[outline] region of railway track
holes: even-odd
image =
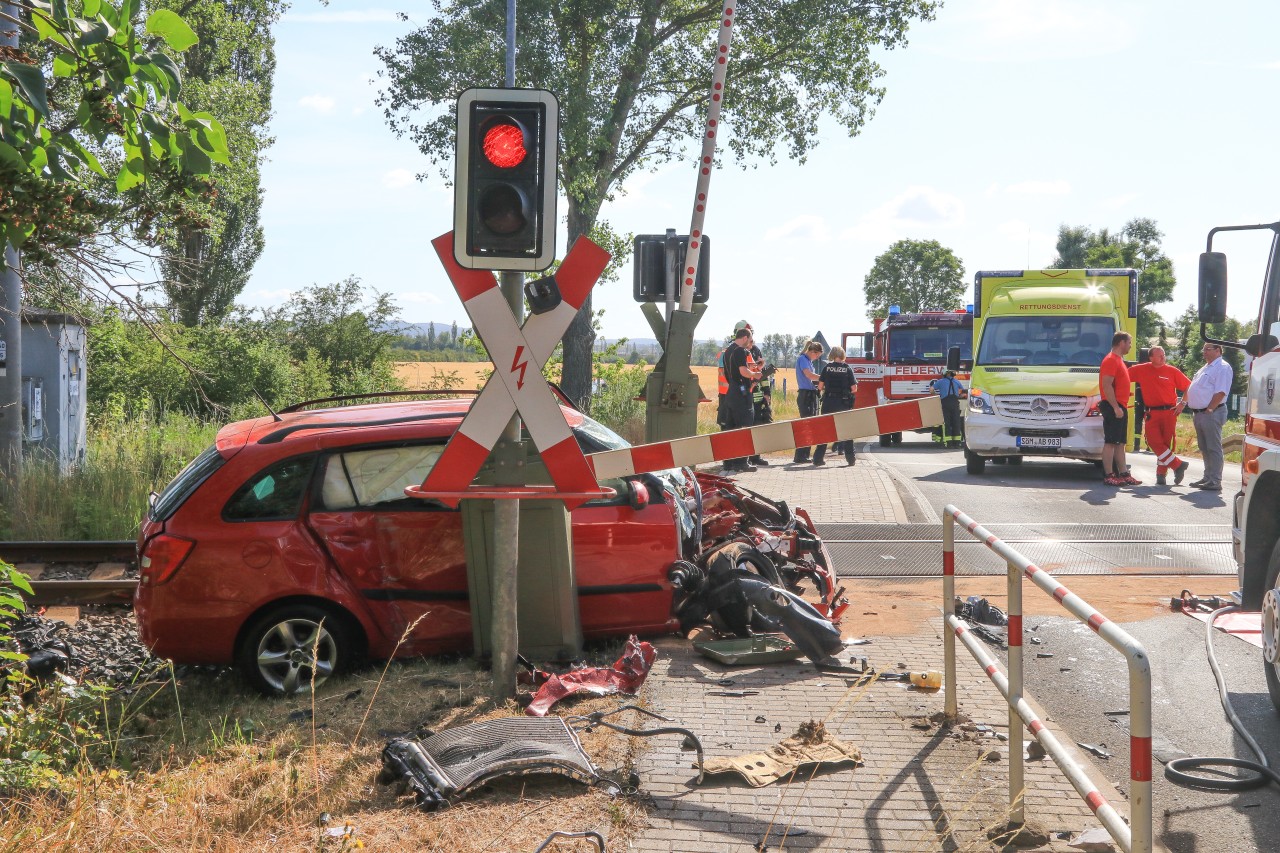
[[[111,540],[107,541],[24,541],[0,542],[0,558],[16,566],[30,581],[33,592],[24,596],[31,605],[40,607],[51,606],[131,603],[136,584],[137,565],[136,546],[132,540]]]

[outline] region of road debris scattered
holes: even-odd
[[[735,757],[720,757],[709,759],[705,765],[707,775],[732,772],[738,773],[753,787],[763,787],[808,767],[860,766],[863,762],[861,751],[829,734],[822,722],[811,720],[800,725],[794,735],[771,747],[766,751]]]
[[[619,693],[634,695],[643,684],[656,658],[656,652],[650,643],[640,641],[633,634],[625,644],[623,653],[611,668],[587,667],[573,670],[563,675],[537,670],[533,673],[534,682],[540,686],[524,712],[530,716],[545,716],[551,707],[565,697],[579,693],[601,696]]]

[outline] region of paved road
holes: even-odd
[[[987,464],[984,475],[968,475],[961,450],[941,450],[922,436],[908,434],[901,445],[886,449],[874,444],[867,446],[877,460],[889,465],[905,479],[907,490],[916,497],[916,511],[929,517],[912,520],[935,521],[942,506],[951,502],[985,522],[1079,522],[1125,524],[1166,523],[1231,525],[1230,487],[1220,493],[1204,492],[1186,487],[1155,487],[1155,457],[1148,453],[1128,454],[1135,474],[1146,485],[1119,490],[1102,485],[1098,467],[1072,460],[1026,461],[1019,466]],[[1227,465],[1223,482],[1239,482],[1239,466]],[[1202,470],[1199,460],[1192,460],[1188,482],[1199,477]]]

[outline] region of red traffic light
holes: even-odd
[[[516,167],[525,160],[527,153],[525,142],[525,133],[518,124],[501,121],[489,127],[485,132],[482,144],[483,153],[487,160],[495,166],[506,169]]]

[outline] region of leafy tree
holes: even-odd
[[[1161,242],[1164,235],[1152,218],[1133,218],[1118,233],[1112,234],[1106,227],[1095,232],[1087,227],[1060,226],[1057,244],[1057,255],[1050,267],[1060,269],[1101,268],[1134,268],[1138,270],[1139,303],[1138,337],[1141,342],[1155,336],[1161,320],[1153,306],[1170,301],[1176,283],[1171,259],[1164,254]]]
[[[181,56],[186,101],[194,108],[211,110],[222,118],[227,134],[231,164],[218,171],[217,195],[194,205],[208,227],[198,228],[183,220],[163,227],[165,289],[178,320],[188,326],[223,318],[245,286],[265,244],[259,217],[262,196],[258,177],[263,150],[271,143],[266,131],[271,114],[272,85],[275,66],[274,41],[270,28],[286,5],[282,0],[207,0],[195,4],[187,0],[156,0],[159,7],[182,10],[201,41]]]
[[[886,252],[877,257],[864,282],[864,293],[869,313],[879,317],[886,316],[890,305],[898,305],[904,313],[953,309],[963,299],[965,270],[962,261],[950,250],[934,240],[921,241],[903,239],[892,244]]]
[[[709,88],[710,46],[724,7],[719,3],[666,4],[656,0],[622,3],[603,0],[586,6],[555,0],[529,0],[520,4],[517,25],[516,85],[555,91],[561,103],[561,152],[558,179],[567,199],[568,244],[582,234],[608,240],[601,209],[637,169],[650,169],[683,156],[690,140],[702,139]],[[790,0],[735,7],[737,33],[724,92],[722,124],[733,128],[726,145],[739,162],[756,155],[774,163],[779,145],[801,162],[817,143],[821,118],[830,115],[852,135],[860,130],[885,92],[878,82],[885,72],[876,60],[883,50],[905,45],[908,27],[915,19],[932,20],[936,0]],[[452,107],[458,92],[470,86],[499,86],[503,83],[505,15],[503,4],[440,0],[434,18],[390,47],[378,49],[389,85],[380,98],[388,121],[397,134],[408,134],[446,174],[452,169],[455,125]],[[564,338],[564,390],[573,400],[585,400],[590,392],[595,313],[588,299]]]
[[[313,286],[292,297],[289,302],[277,309],[264,311],[264,319],[268,329],[285,341],[295,362],[314,357],[323,360],[334,394],[350,394],[382,391],[398,387],[390,357],[391,345],[397,334],[393,331],[397,310],[389,295],[374,292],[371,302],[365,302],[364,288],[355,276],[333,284]]]
[[[0,26],[20,29],[20,49],[0,48],[0,229],[0,238],[23,252],[24,264],[54,267],[66,253],[84,259],[77,249],[101,234],[105,223],[118,219],[145,228],[158,216],[182,221],[186,204],[213,195],[209,176],[213,162],[228,163],[228,151],[223,126],[208,112],[192,112],[180,100],[182,81],[176,62],[160,46],[179,54],[196,44],[196,36],[180,16],[167,9],[153,11],[146,19],[144,34],[137,25],[138,0],[84,0],[74,15],[65,1],[11,0],[22,12],[18,18],[0,14]]]

